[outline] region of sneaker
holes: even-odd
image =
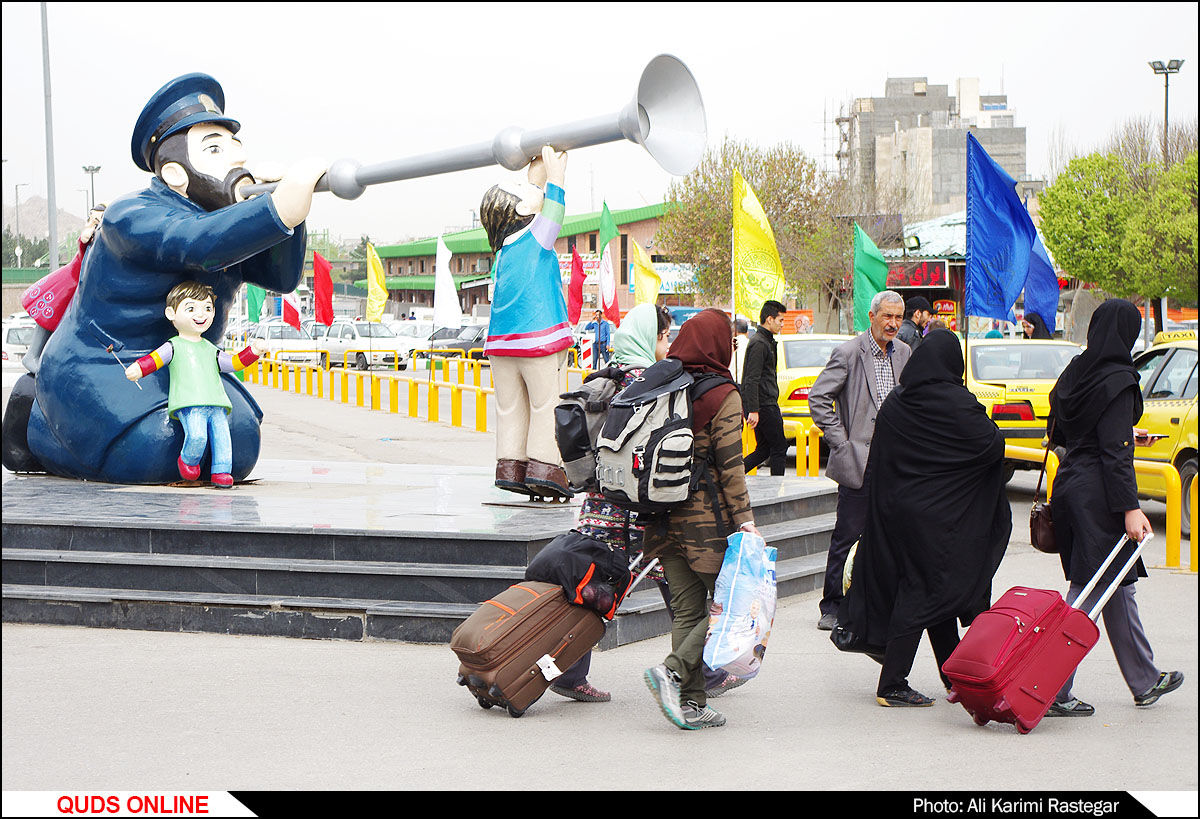
[[[611,702],[611,694],[598,689],[586,682],[578,686],[571,688],[555,685],[549,687],[551,691],[561,696],[582,702]]]
[[[838,622],[837,615],[832,613],[822,615],[818,621],[817,628],[824,631],[831,631],[837,626]]]
[[[1094,715],[1095,711],[1093,706],[1075,698],[1066,701],[1053,703],[1045,715],[1047,717],[1086,717]]]
[[[934,700],[925,696],[910,688],[905,688],[892,691],[884,695],[875,697],[880,706],[890,707],[926,707],[934,705]]]
[[[706,697],[711,698],[718,697],[730,691],[747,683],[752,678],[740,677],[728,673],[722,681],[712,688],[706,690]]]
[[[719,727],[725,724],[726,718],[719,712],[709,706],[700,706],[694,702],[690,701],[682,706],[684,720],[688,728],[695,730],[710,727]]]
[[[644,674],[644,681],[656,699],[664,716],[678,727],[686,729],[690,728],[684,718],[680,702],[680,684],[679,677],[662,663],[646,670]]]
[[[1173,691],[1180,687],[1184,679],[1184,675],[1178,671],[1161,673],[1156,684],[1143,694],[1134,697],[1136,706],[1141,707],[1152,705],[1163,695]]]
[[[211,476],[211,481],[214,487],[225,489],[232,488],[234,484],[234,481],[230,473],[213,473]]]

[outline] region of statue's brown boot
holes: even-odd
[[[525,480],[525,485],[531,494],[538,496],[557,498],[570,498],[574,495],[569,486],[565,471],[562,467],[531,459],[527,464]]]
[[[499,459],[496,466],[495,481],[495,486],[502,489],[528,496],[530,491],[525,484],[527,469],[527,462],[511,459]]]

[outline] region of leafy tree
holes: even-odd
[[[1197,153],[1193,150],[1185,158],[1154,178],[1148,190],[1136,199],[1126,222],[1122,245],[1121,265],[1129,274],[1131,287],[1135,292],[1154,298],[1165,296],[1193,303],[1197,297]]]
[[[21,266],[28,267],[34,266],[35,260],[47,255],[49,247],[47,238],[32,238],[22,235],[20,242],[22,253],[20,259]],[[3,232],[2,263],[4,267],[17,267],[18,265],[15,249],[17,245],[17,238],[9,226],[5,226]]]
[[[799,250],[816,213],[820,213],[825,181],[815,162],[788,142],[765,149],[727,139],[707,152],[696,169],[681,180],[673,181],[668,192],[669,207],[660,222],[656,240],[663,253],[697,268],[697,291],[703,301],[718,305],[730,302],[732,205],[732,171],[738,170],[755,192],[771,224],[780,253],[785,278],[792,289],[809,289],[813,275],[804,265]]]
[[[1072,159],[1055,180],[1039,197],[1042,234],[1057,263],[1070,274],[1083,281],[1096,284],[1106,291],[1123,297],[1146,296],[1137,291],[1131,278],[1127,276],[1122,257],[1122,245],[1134,202],[1133,185],[1118,155],[1094,153]]]

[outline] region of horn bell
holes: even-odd
[[[703,155],[706,143],[706,116],[699,88],[692,73],[684,63],[672,55],[662,54],[652,59],[643,70],[635,96],[622,110],[619,117],[620,127],[625,138],[641,145],[664,170],[676,176],[685,175],[696,167]]]

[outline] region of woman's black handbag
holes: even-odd
[[[881,664],[884,660],[885,647],[869,644],[863,636],[852,631],[839,623],[832,630],[830,636],[831,642],[841,651],[851,653],[859,653],[867,655]]]
[[[1035,500],[1030,513],[1030,535],[1031,543],[1035,549],[1048,554],[1057,554],[1059,550],[1056,541],[1049,498],[1044,503],[1038,500],[1051,445],[1049,439],[1053,432],[1054,422],[1052,420],[1048,436],[1047,447],[1035,495]]]

